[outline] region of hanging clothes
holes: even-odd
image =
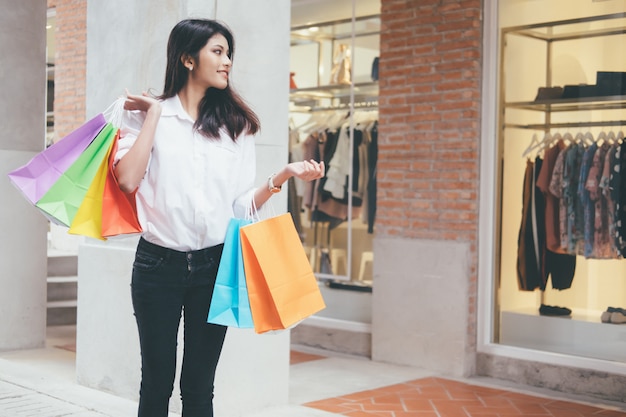
[[[586,185],[592,166],[595,154],[598,148],[597,143],[594,143],[584,150],[581,162],[581,166],[579,172],[578,186],[577,193],[583,211],[582,236],[582,254],[586,257],[591,257],[593,253],[594,219],[595,221],[595,203],[591,198],[590,193]]]
[[[546,194],[541,190],[545,188],[545,179],[541,178],[543,185],[539,181],[541,172],[545,161],[538,157],[533,161],[527,160],[524,178],[523,193],[522,217],[518,237],[518,258],[517,265],[518,287],[523,291],[545,290],[550,279],[553,289],[562,290],[570,288],[572,284],[576,265],[576,257],[568,254],[558,253],[548,250],[547,245],[546,222]]]
[[[315,128],[302,143],[302,154],[304,159],[313,159],[325,161],[326,173],[324,177],[314,182],[305,184],[302,201],[304,206],[310,210],[312,221],[330,222],[331,230],[348,219],[349,200],[347,196],[352,195],[350,203],[352,207],[351,219],[361,218],[364,223],[368,225],[368,232],[373,234],[376,204],[376,182],[375,171],[378,151],[377,138],[377,120],[366,117],[375,112],[355,113],[355,119],[359,119],[353,130],[353,144],[351,149],[350,142],[349,127],[343,119],[339,127],[322,128],[322,123],[315,124]]]
[[[367,228],[369,234],[373,233],[376,213],[377,189],[377,180],[376,176],[377,168],[378,144],[378,123],[376,120],[369,131],[370,135],[370,141],[368,145],[368,168],[367,195],[366,199],[367,203]]]
[[[622,180],[622,173],[626,168],[626,144],[622,141],[623,135],[619,135],[620,143],[612,142],[616,138],[612,133],[599,135],[595,140],[588,132],[586,135],[578,134],[575,140],[569,133],[565,135],[571,143],[567,144],[560,140],[544,151],[544,160],[537,181],[537,187],[544,193],[546,208],[546,246],[550,252],[573,255],[579,255],[589,259],[622,259],[626,254],[626,182]],[[558,133],[552,137],[562,138]],[[534,150],[538,146],[535,141]]]
[[[532,160],[527,160],[524,178],[523,191],[522,219],[518,235],[518,251],[517,272],[519,289],[525,291],[532,291],[545,285],[547,278],[545,274],[545,239],[539,231],[545,227],[544,202],[543,195],[536,185],[536,180],[541,166],[542,160],[538,157],[533,164]]]
[[[550,188],[551,177],[557,160],[560,153],[565,148],[565,144],[563,140],[559,140],[556,145],[546,150],[536,183],[538,188],[544,196],[545,232],[545,239],[546,245],[544,266],[546,270],[542,272],[542,277],[547,277],[551,282],[552,288],[560,290],[571,288],[575,272],[576,264],[576,257],[566,253],[561,247],[560,242],[559,199],[551,193]],[[545,279],[539,287],[542,291],[546,289],[547,282]]]
[[[597,259],[604,259],[613,257],[610,250],[608,228],[608,219],[607,200],[603,194],[601,184],[606,156],[612,146],[605,141],[595,152],[591,166],[585,185],[586,190],[588,191],[590,200],[593,205],[593,216],[590,220],[590,224],[585,226],[585,255]]]

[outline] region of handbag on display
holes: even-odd
[[[343,44],[338,44],[334,53],[333,64],[331,71],[330,82],[331,85],[338,84],[351,84],[351,64],[350,51],[347,45]]]
[[[240,227],[250,224],[250,220],[232,218],[229,222],[225,238],[224,245],[219,265],[207,320],[210,323],[241,328],[254,328],[246,282],[240,236]]]
[[[375,57],[373,60],[372,64],[371,73],[371,77],[372,81],[378,81],[379,79],[379,57]]]
[[[246,281],[255,331],[259,333],[289,328],[311,315],[326,308],[317,281],[296,230],[291,214],[286,213],[281,215],[242,226],[240,230],[242,251]]]

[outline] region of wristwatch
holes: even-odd
[[[277,174],[273,174],[268,177],[268,188],[269,192],[274,194],[280,192],[282,186],[275,186],[273,182],[273,177]]]

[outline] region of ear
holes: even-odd
[[[186,54],[185,54],[181,56],[181,61],[184,67],[185,66],[188,70],[192,70],[194,66],[194,60],[190,55]]]

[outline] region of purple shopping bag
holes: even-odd
[[[76,160],[94,139],[106,124],[104,114],[99,114],[62,139],[38,154],[25,165],[9,173],[9,179],[24,195],[31,203],[35,204]]]

